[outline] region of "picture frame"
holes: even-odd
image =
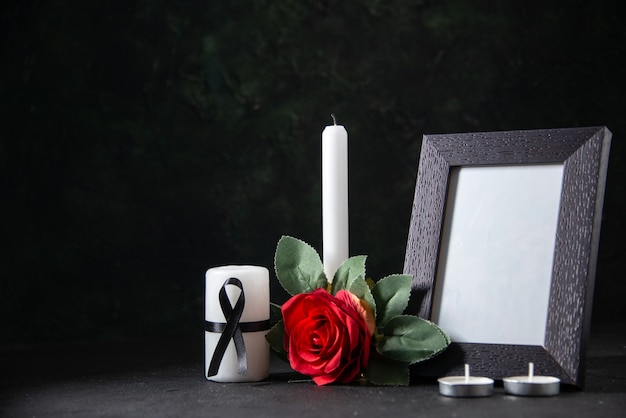
[[[612,133],[604,126],[574,128],[507,131],[430,135],[423,136],[403,271],[413,276],[412,293],[409,310],[420,317],[438,322],[436,316],[443,312],[451,318],[478,316],[496,300],[505,299],[507,305],[496,314],[512,311],[510,322],[499,328],[504,340],[489,336],[473,339],[472,332],[457,341],[451,332],[452,343],[442,354],[412,368],[412,378],[463,375],[464,364],[469,364],[473,375],[487,376],[499,380],[508,376],[527,374],[529,362],[533,362],[535,373],[559,377],[563,383],[582,388],[584,384],[585,360],[590,324],[604,194]],[[463,173],[465,179],[471,171],[482,175],[474,183],[483,188],[484,179],[500,182],[501,173],[521,168],[540,181],[540,186],[526,185],[522,190],[544,189],[542,174],[547,168],[552,185],[557,178],[557,187],[548,188],[546,194],[556,194],[556,208],[535,210],[537,205],[531,202],[525,207],[543,219],[542,212],[554,212],[554,231],[547,234],[543,228],[540,236],[552,239],[548,260],[547,284],[526,286],[530,290],[521,305],[516,303],[517,293],[500,298],[501,286],[485,292],[471,292],[472,280],[481,280],[480,286],[495,286],[503,276],[516,276],[519,262],[497,269],[497,277],[475,278],[482,275],[469,273],[482,256],[473,252],[459,260],[469,260],[468,279],[464,280],[463,272],[454,280],[443,274],[442,253],[452,245],[451,226],[451,207],[472,207],[453,203],[459,186],[452,184]],[[520,333],[516,318],[526,318],[534,309],[545,310],[542,329],[541,314],[528,325],[531,333],[528,341],[509,341],[507,335],[515,337]],[[465,329],[477,330],[490,328],[494,316],[493,312],[486,314],[478,326],[461,325],[459,333]],[[495,228],[515,255],[517,238],[507,236],[508,227]],[[468,241],[464,248],[474,248],[472,234],[461,238]],[[504,225],[514,225],[517,218],[504,217]],[[498,213],[500,202],[494,205],[490,216]],[[472,196],[475,192],[469,185],[470,189],[462,195]],[[545,300],[544,308],[534,300]],[[490,202],[503,201],[498,196]],[[456,321],[448,322],[453,329]],[[457,297],[465,300],[458,304]]]

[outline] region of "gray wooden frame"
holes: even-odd
[[[403,273],[413,275],[413,291],[410,308],[414,314],[430,319],[450,171],[451,167],[460,166],[526,165],[562,163],[564,167],[545,338],[543,346],[471,343],[454,343],[440,356],[412,368],[412,375],[437,377],[447,375],[462,375],[465,362],[471,364],[472,374],[501,379],[507,376],[526,374],[529,360],[535,362],[535,369],[542,374],[559,377],[563,383],[583,387],[586,349],[589,331],[604,192],[612,133],[605,127],[577,128],[473,133],[442,135],[424,135],[422,145]]]

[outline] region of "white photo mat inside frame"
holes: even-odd
[[[543,345],[547,317],[553,258],[563,171],[563,164],[494,166],[486,167],[454,167],[450,173],[450,180],[433,304],[432,319],[448,332],[454,342]]]

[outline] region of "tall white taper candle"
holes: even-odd
[[[348,192],[348,137],[346,129],[335,121],[333,125],[325,127],[322,134],[322,212],[323,234],[323,258],[324,270],[328,280],[332,281],[335,273],[339,267],[349,256]]]

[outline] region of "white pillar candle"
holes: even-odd
[[[324,271],[330,282],[338,268],[349,256],[348,192],[348,137],[346,129],[342,126],[334,124],[326,127],[322,134],[322,207],[323,239],[323,257]]]
[[[269,376],[269,345],[264,337],[268,333],[267,325],[262,331],[245,332],[246,324],[269,321],[270,315],[269,288],[269,271],[265,267],[245,265],[239,265],[210,268],[206,273],[205,304],[205,319],[208,324],[214,324],[218,327],[227,323],[219,298],[220,291],[224,288],[231,307],[235,307],[242,292],[236,285],[229,284],[224,286],[225,282],[232,278],[237,278],[242,285],[245,303],[239,323],[242,328],[242,332],[247,362],[247,370],[245,375],[239,373],[239,361],[233,337],[228,341],[228,345],[224,353],[216,375],[210,376],[208,371],[222,333],[205,331],[205,376],[210,380],[221,382],[244,382],[259,381]]]

